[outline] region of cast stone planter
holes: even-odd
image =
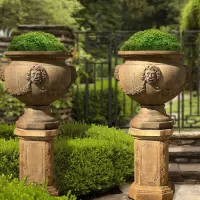
[[[119,85],[126,95],[140,104],[142,108],[146,105],[145,107],[150,106],[155,106],[160,107],[161,114],[157,115],[158,113],[155,111],[151,111],[151,113],[146,112],[146,109],[141,109],[140,114],[133,119],[131,123],[131,127],[140,128],[172,128],[173,122],[171,118],[165,113],[164,108],[164,103],[170,101],[182,91],[185,85],[189,80],[189,70],[190,68],[182,64],[183,54],[182,52],[170,51],[119,51],[119,55],[124,58],[124,64],[117,66],[115,70],[115,78],[119,81]],[[155,123],[159,120],[161,122],[160,127],[154,127],[154,121]],[[146,116],[148,115],[148,119],[143,117]],[[143,124],[137,123],[143,121]],[[156,115],[157,119],[152,116]],[[144,123],[146,119],[148,122]]]
[[[66,93],[71,85],[76,80],[76,71],[71,62],[72,55],[64,52],[54,52],[28,51],[24,52],[16,51],[9,51],[4,54],[11,60],[8,64],[4,66],[1,71],[1,77],[5,82],[5,86],[10,95],[15,97],[26,104],[25,111],[23,115],[17,120],[14,134],[19,137],[20,145],[20,181],[26,176],[26,183],[33,182],[39,184],[43,184],[47,182],[47,188],[50,195],[57,196],[58,192],[54,184],[53,176],[54,138],[58,133],[59,122],[51,116],[50,103],[51,103]]]
[[[123,91],[132,99],[141,104],[141,108],[138,115],[131,120],[130,125],[129,134],[134,137],[134,182],[129,189],[129,198],[136,200],[142,200],[146,199],[151,200],[173,200],[174,187],[168,180],[168,158],[169,138],[173,132],[173,120],[167,115],[163,104],[172,99],[182,91],[184,86],[189,80],[189,68],[183,65],[182,66],[183,53],[179,52],[165,51],[120,51],[119,55],[124,58],[124,64],[117,66],[115,70],[115,77],[119,82],[119,84]]]

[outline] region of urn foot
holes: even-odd
[[[172,184],[170,183],[166,186],[141,186],[135,183],[133,183],[129,189],[129,193],[128,194],[129,198],[136,200],[172,200],[173,198],[174,188]]]
[[[167,115],[165,110],[164,105],[141,105],[141,108],[138,115],[133,118],[130,123],[130,127],[140,129],[170,129],[172,128],[174,123],[170,116]]]
[[[57,129],[59,125],[59,123],[56,119],[51,116],[51,111],[49,106],[26,106],[24,110],[24,114],[18,119],[16,123],[16,127],[21,129],[32,130],[32,129],[37,130],[48,130]]]

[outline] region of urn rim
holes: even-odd
[[[60,51],[5,51],[4,54],[7,57],[12,59],[13,58],[17,58],[26,56],[31,57],[50,57],[65,58],[72,57],[73,55],[72,53]]]
[[[126,56],[141,56],[139,55],[144,56],[151,56],[152,54],[152,56],[156,55],[154,56],[158,55],[163,56],[168,55],[183,56],[184,54],[184,52],[178,51],[159,51],[153,50],[155,51],[146,50],[148,51],[118,51],[118,55],[123,56],[121,57]]]

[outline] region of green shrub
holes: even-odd
[[[11,51],[66,51],[64,44],[63,44],[53,35],[49,33],[41,32],[27,32],[29,33],[24,33],[18,36],[14,36],[14,37],[11,43],[8,47],[8,50]]]
[[[61,194],[66,194],[70,189],[76,196],[86,195],[90,193],[98,193],[106,191],[125,182],[128,177],[133,176],[133,162],[134,158],[133,145],[133,138],[122,131],[104,126],[91,125],[76,123],[69,123],[60,125],[59,137],[57,137],[55,141],[54,164],[55,181],[61,192]],[[0,173],[3,174],[8,175],[12,174],[13,177],[18,177],[19,159],[19,147],[18,140],[9,139],[11,140],[0,139],[0,154],[1,158],[0,165]]]
[[[136,33],[127,40],[121,48],[120,50],[125,51],[135,51],[152,50],[171,51],[179,51],[181,50],[181,46],[175,36],[165,32],[155,29],[147,29],[149,30],[141,31],[140,31]]]
[[[9,121],[10,118],[16,118],[20,116],[23,112],[23,109],[25,104],[21,102],[17,99],[8,94],[8,93],[5,88],[4,82],[0,80],[0,94],[1,98],[0,99],[0,110],[4,112],[3,121]]]
[[[200,28],[200,1],[198,0],[189,0],[191,1],[187,1],[187,3],[183,6],[185,7],[181,10],[180,27],[181,31],[186,30],[199,30]]]
[[[75,123],[64,123],[59,126],[59,131],[58,138],[63,137],[66,139],[72,139],[81,138],[85,138],[87,133],[87,130],[91,128],[92,125],[90,125],[83,123],[77,122],[73,122]]]
[[[23,181],[19,182],[18,179],[11,179],[11,177],[6,177],[5,175],[1,175],[0,178],[0,199],[3,200],[55,200],[53,199],[62,200],[76,200],[76,198],[75,196],[70,194],[69,192],[67,196],[57,197],[53,197],[49,195],[44,187],[33,184],[27,185],[28,186],[23,185],[26,183]]]
[[[3,138],[7,140],[11,138],[13,138],[13,139],[17,136],[14,135],[14,131],[15,125],[14,124],[10,125],[6,124],[0,124],[0,139]]]
[[[18,140],[9,139],[11,140],[0,139],[0,174],[10,175],[12,174],[16,179],[19,175],[19,145]]]
[[[82,124],[77,123],[74,125],[70,123],[61,125],[60,137],[55,144],[55,167],[55,176],[57,184],[60,186],[60,190],[64,193],[70,189],[76,196],[85,195],[89,193],[95,193],[104,192],[109,189],[124,183],[127,178],[133,175],[133,162],[134,158],[133,147],[133,140],[131,136],[127,135],[122,131],[112,128],[101,126]],[[68,139],[71,137],[77,139]]]

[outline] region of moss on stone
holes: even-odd
[[[162,51],[179,51],[181,50],[181,46],[177,39],[174,35],[155,29],[147,29],[149,30],[141,31],[140,31],[136,33],[127,40],[121,48],[120,50],[123,51],[143,51],[147,50]]]

